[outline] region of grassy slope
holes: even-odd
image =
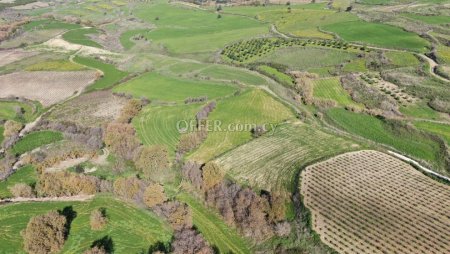
[[[5,205],[0,207],[0,245],[4,253],[22,253],[22,238],[20,235],[20,231],[26,228],[27,223],[32,216],[43,214],[51,210],[61,209],[72,206],[74,210],[77,214],[71,225],[70,234],[64,246],[63,253],[83,253],[95,241],[107,236],[111,237],[114,247],[114,253],[134,253],[147,252],[150,246],[158,241],[169,242],[171,234],[170,230],[153,214],[107,196],[100,196],[89,202],[55,202],[25,203]],[[99,208],[106,208],[106,212],[109,222],[105,229],[98,231],[91,231],[89,223],[89,218],[91,211]]]
[[[136,44],[131,40],[134,36],[138,35],[142,35],[147,38],[148,36],[150,31],[147,29],[138,29],[134,30],[130,30],[126,31],[120,35],[120,38],[119,38],[122,45],[125,49],[130,49]]]
[[[396,52],[392,51],[390,52],[386,52],[386,55],[389,59],[392,65],[399,67],[418,66],[420,62],[419,61],[414,55],[414,54],[407,52]]]
[[[313,93],[314,97],[322,99],[330,99],[336,101],[340,105],[344,106],[351,105],[357,105],[351,98],[350,96],[341,85],[339,78],[330,78],[328,79],[319,79],[314,82],[314,89]]]
[[[206,239],[209,243],[217,247],[221,253],[234,253],[238,254],[245,253],[251,253],[248,243],[243,238],[239,236],[237,232],[226,225],[220,217],[220,216],[204,207],[203,205],[187,194],[180,194],[178,199],[188,204],[192,211],[193,219],[194,224]]]
[[[148,22],[155,23],[157,28],[148,35],[155,42],[164,44],[172,53],[212,52],[233,41],[252,37],[261,34],[268,33],[268,25],[249,18],[232,15],[224,15],[219,19],[215,13],[199,10],[189,9],[163,3],[151,4],[146,4],[137,5],[137,7],[134,11],[137,17]],[[158,16],[159,20],[155,20]]]
[[[427,41],[421,38],[417,35],[413,33],[405,31],[400,28],[388,25],[376,23],[371,23],[363,21],[353,21],[349,22],[343,22],[324,26],[323,29],[336,33],[345,40],[348,41],[360,42],[387,48],[402,48],[422,52],[426,51],[425,47],[429,45]]]
[[[43,20],[38,20],[32,21],[28,23],[23,26],[24,30],[28,31],[35,30],[60,29],[67,29],[67,30],[80,28],[80,25],[76,24],[74,24],[66,23],[55,20],[41,19]]]
[[[4,139],[3,132],[4,132],[4,128],[3,125],[0,125],[0,143],[2,143]]]
[[[179,140],[180,134],[177,128],[177,124],[180,120],[182,123],[189,122],[195,119],[195,115],[203,105],[197,104],[192,105],[164,106],[148,106],[142,110],[138,117],[133,119],[133,123],[137,131],[137,133],[141,141],[146,145],[164,145],[168,148],[171,155],[174,155]],[[182,124],[181,127],[186,126]]]
[[[37,112],[33,113],[33,109],[32,108],[29,104],[15,101],[0,101],[0,119],[13,120],[21,122],[29,122],[33,120],[37,117],[38,112]],[[19,118],[16,116],[15,107],[21,107],[24,111],[23,118]],[[40,110],[39,104],[38,107],[38,111]]]
[[[32,166],[28,165],[21,168],[5,180],[0,182],[0,199],[3,198],[11,197],[12,196],[8,188],[13,186],[18,183],[33,184],[37,181],[37,174],[35,170]]]
[[[339,126],[349,132],[386,145],[391,146],[402,152],[427,161],[433,165],[440,165],[438,156],[439,150],[439,144],[427,138],[418,135],[414,133],[395,133],[389,129],[383,121],[369,115],[353,113],[342,109],[332,109],[327,112],[328,117]]]
[[[296,187],[291,185],[295,183],[296,171],[314,161],[347,151],[360,148],[360,147],[345,139],[322,131],[316,127],[298,122],[294,124],[283,124],[278,127],[273,135],[267,134],[251,141],[223,155],[216,160],[231,177],[244,184],[248,184],[254,188],[272,191],[290,191]]]
[[[365,72],[367,71],[366,64],[366,60],[364,59],[355,59],[345,65],[343,69],[344,72]]]
[[[341,50],[330,49],[311,47],[294,47],[290,48],[285,48],[279,49],[255,61],[262,62],[272,62],[285,65],[295,70],[306,70],[310,68],[313,68],[337,65],[346,61],[356,58],[356,54],[348,52]]]
[[[282,72],[281,72],[274,68],[266,65],[260,65],[259,67],[258,65],[258,70],[281,83],[288,86],[293,86],[294,80],[292,77]]]
[[[450,125],[423,121],[418,121],[413,124],[418,128],[435,134],[436,134],[444,138],[444,139],[450,146]]]
[[[218,121],[221,123],[220,128],[208,133],[208,137],[195,153],[191,155],[191,159],[202,161],[207,161],[212,158],[250,140],[251,136],[250,130],[246,131],[232,131],[239,124],[263,124],[278,123],[284,120],[289,119],[294,117],[291,111],[282,104],[270,96],[265,92],[261,90],[249,90],[238,96],[235,96],[219,102],[216,108],[207,119],[213,121]],[[230,125],[231,131],[227,130]]]
[[[139,98],[139,97],[144,96],[152,100],[181,102],[190,97],[208,96],[209,99],[217,98],[232,94],[235,90],[235,88],[231,86],[211,82],[201,81],[195,81],[165,76],[155,73],[148,73],[129,81],[114,88],[114,92],[124,92]]]
[[[102,48],[102,46],[88,37],[87,35],[90,34],[95,34],[99,32],[97,30],[93,28],[89,28],[85,29],[84,28],[82,29],[77,29],[71,30],[63,34],[63,39],[69,42],[82,45],[100,48]]]
[[[263,78],[255,74],[242,70],[237,69],[235,68],[222,65],[210,65],[210,66],[200,71],[200,74],[216,79],[234,81],[239,81],[248,85],[264,85],[268,82]]]
[[[403,13],[402,15],[412,19],[418,20],[428,24],[433,24],[431,25],[440,24],[445,24],[450,23],[449,21],[449,17],[447,16],[431,16],[419,15],[411,13]]]
[[[41,146],[59,141],[63,139],[63,134],[59,132],[49,131],[37,131],[39,132],[34,132],[27,135],[20,140],[13,146],[12,151],[15,154],[19,154],[19,155],[32,150]]]
[[[88,88],[90,90],[99,90],[111,87],[117,83],[128,75],[128,73],[119,70],[113,65],[104,63],[95,59],[76,56],[74,59],[75,62],[92,68],[98,69],[104,73],[104,76]]]

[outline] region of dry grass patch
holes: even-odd
[[[1,59],[0,63],[0,67],[4,66],[9,64],[20,60],[26,58],[27,58],[35,55],[39,53],[35,52],[26,51],[19,49],[16,49],[12,50],[8,50],[0,51],[0,59]]]
[[[375,151],[360,151],[341,155],[320,163],[308,167],[302,172],[301,189],[305,204],[312,212],[312,225],[314,230],[319,233],[322,241],[341,253],[450,253],[450,222],[449,218],[450,196],[450,187],[435,181],[418,171],[408,164],[402,161],[383,153]]]
[[[93,71],[55,72],[56,71],[43,71],[39,72],[18,72],[0,76],[0,98],[15,97],[23,97],[32,100],[40,101],[44,107],[50,106],[70,97],[75,94],[80,92],[90,84],[97,79],[97,73]]]

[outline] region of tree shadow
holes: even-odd
[[[150,254],[154,253],[155,252],[169,253],[170,251],[170,243],[166,243],[159,241],[150,246],[147,253]]]
[[[67,240],[67,238],[70,232],[71,226],[72,221],[76,218],[77,214],[77,212],[73,210],[73,206],[69,206],[65,207],[61,210],[57,211],[66,218],[66,224],[65,226],[66,230],[66,234],[65,236]]]
[[[113,253],[114,251],[114,245],[111,237],[107,236],[104,236],[104,237],[95,241],[91,244],[91,248],[96,247],[100,248],[103,247],[106,252],[109,253]]]

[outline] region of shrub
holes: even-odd
[[[203,183],[203,191],[207,191],[212,188],[216,185],[222,182],[224,175],[223,171],[216,163],[212,162],[208,162],[202,169]]]
[[[136,99],[132,99],[127,102],[127,103],[123,108],[119,117],[117,120],[118,122],[123,123],[128,123],[132,120],[131,119],[138,115],[143,105],[143,101]]]
[[[150,208],[155,207],[153,206],[159,205],[167,201],[167,198],[165,194],[163,186],[157,183],[153,184],[151,184],[146,188],[143,199],[144,203]]]
[[[51,211],[46,214],[33,217],[29,222],[26,228],[22,233],[24,240],[24,248],[28,253],[33,254],[41,254],[58,253],[63,246],[65,240],[66,232],[66,225],[67,221],[66,218],[55,211]]]
[[[177,254],[212,254],[214,253],[213,249],[209,246],[203,237],[197,232],[193,229],[188,229],[186,228],[181,230],[176,231],[174,235],[174,239],[171,245],[172,253]]]
[[[114,193],[118,196],[125,199],[132,200],[139,202],[142,200],[143,193],[145,189],[145,183],[141,180],[135,177],[130,177],[128,178],[119,178],[115,181],[113,185]]]
[[[141,148],[139,152],[136,153],[135,164],[137,168],[141,170],[143,174],[146,179],[159,180],[166,174],[168,170],[170,165],[169,160],[169,155],[167,150],[162,146],[153,146],[149,147],[145,147]]]
[[[164,217],[174,230],[181,230],[185,228],[192,228],[193,225],[192,220],[192,215],[190,210],[187,205],[178,201],[173,201],[169,202],[166,202],[160,205],[155,206],[153,209],[158,216]]]
[[[13,196],[17,198],[18,197],[32,198],[35,197],[35,194],[31,186],[28,185],[23,183],[18,183],[13,186],[9,187],[9,190]]]
[[[103,209],[96,209],[92,211],[90,217],[90,225],[92,230],[102,230],[106,225],[108,221],[107,216],[106,218],[105,210]]]
[[[95,194],[98,190],[99,181],[96,177],[92,176],[81,175],[73,173],[67,172],[58,172],[54,173],[44,173],[39,177],[38,182],[36,186],[36,190],[39,196],[59,197],[61,196],[88,195]]]
[[[90,249],[84,252],[84,254],[107,254],[107,253],[104,247],[102,246],[100,247],[96,246],[95,246]]]
[[[10,137],[18,134],[23,127],[24,126],[20,123],[12,120],[7,120],[4,125],[4,129],[3,136],[8,137]]]
[[[105,133],[104,140],[106,145],[110,148],[112,152],[125,159],[129,160],[133,159],[136,150],[140,145],[139,141],[135,135],[135,131],[134,127],[130,124],[120,123],[112,123],[107,126]]]

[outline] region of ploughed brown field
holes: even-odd
[[[404,162],[381,152],[373,151],[359,151],[344,154],[310,166],[302,172],[301,189],[305,205],[312,211],[312,226],[324,242],[340,253],[408,253],[432,253],[441,254],[450,253],[450,187],[435,181],[431,179]]]

